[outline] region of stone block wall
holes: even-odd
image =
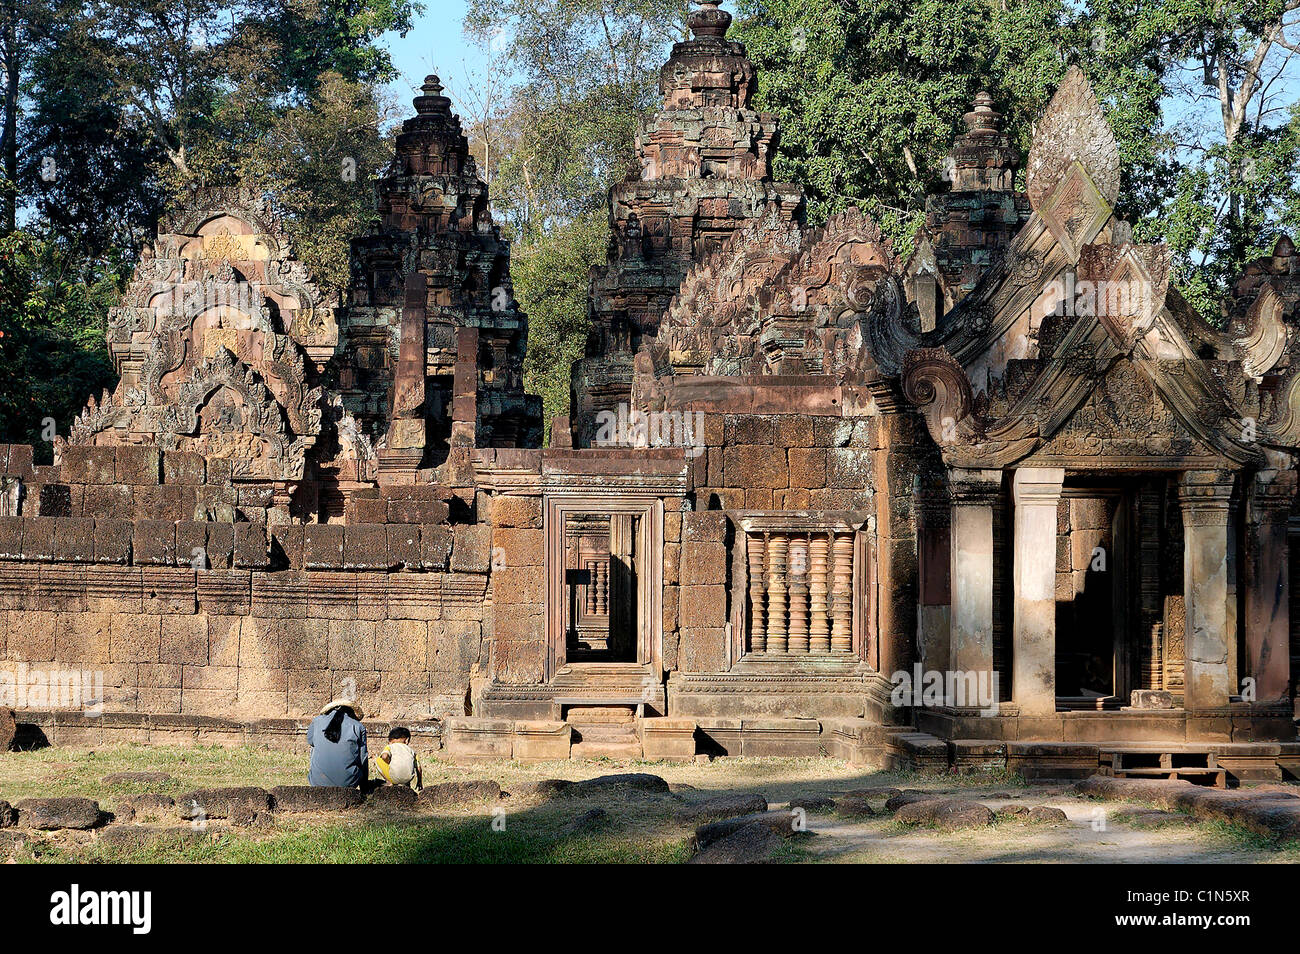
[[[740,511],[776,511],[797,512],[855,511],[874,514],[877,502],[873,469],[882,462],[873,459],[880,439],[878,421],[806,414],[702,413],[704,452],[689,461],[689,482],[696,509],[665,517],[664,635],[666,668],[686,673],[724,672],[729,666],[727,625],[733,614],[734,586],[735,514]],[[906,496],[910,503],[910,478]]]
[[[782,415],[754,415],[742,413],[708,413],[702,415],[705,452],[691,460],[690,477],[698,509],[744,510],[806,510],[823,511],[867,509],[873,505],[871,449],[874,423],[870,420],[800,414]]]
[[[0,516],[0,670],[13,676],[38,670],[89,670],[103,673],[105,710],[253,719],[310,716],[331,698],[354,692],[372,716],[415,719],[466,714],[472,675],[486,664],[485,600],[490,558],[490,528],[448,523],[454,500],[432,485],[363,489],[347,503],[348,524],[265,523],[273,508],[269,490],[211,480],[217,460],[141,447],[68,447],[59,466],[32,467],[30,448],[0,446],[0,473],[22,478],[25,492],[18,516]],[[243,518],[238,523],[199,518],[212,514],[211,506]]]
[[[490,545],[487,555],[492,573],[493,620],[490,670],[499,682],[515,685],[537,684],[543,682],[547,647],[544,562],[545,546],[541,497],[498,496],[491,499],[486,509],[490,512],[491,526],[479,528]]]

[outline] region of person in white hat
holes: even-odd
[[[316,786],[357,788],[365,785],[368,779],[368,758],[366,729],[362,723],[363,711],[354,700],[336,699],[325,706],[319,715],[312,720],[307,733],[307,740],[311,748],[309,768],[309,785]]]

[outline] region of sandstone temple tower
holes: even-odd
[[[610,196],[611,240],[608,265],[593,272],[590,305],[591,328],[585,357],[578,364],[573,377],[574,422],[582,445],[591,440],[594,415],[628,400],[632,359],[644,335],[652,335],[690,266],[718,247],[742,224],[772,211],[786,222],[801,219],[804,199],[800,186],[772,182],[770,169],[778,134],[775,116],[751,108],[756,76],[741,44],[725,39],[732,17],[715,3],[705,3],[688,18],[694,38],[675,44],[659,78],[664,108],[642,122],[637,138],[637,163],[624,182],[614,187]]]
[[[379,228],[354,242],[354,279],[342,330],[345,350],[339,372],[344,402],[379,448],[379,475],[383,482],[412,482],[416,470],[445,462],[450,446],[536,446],[541,440],[540,399],[524,394],[522,367],[528,328],[514,298],[509,269],[509,249],[491,220],[486,187],[479,178],[465,137],[436,76],[428,76],[415,102],[416,116],[405,121],[397,139],[397,154],[378,184]]]

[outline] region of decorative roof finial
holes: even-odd
[[[435,73],[427,75],[421,88],[421,95],[414,98],[413,102],[418,115],[427,115],[439,112],[448,112],[450,107],[450,100],[442,94],[444,88],[439,78]]]
[[[696,39],[715,38],[724,39],[733,17],[726,11],[720,9],[722,0],[692,0],[699,8],[688,15],[688,23]]]
[[[1027,192],[1032,206],[1036,210],[1043,206],[1077,161],[1107,204],[1113,206],[1118,197],[1120,182],[1120,162],[1118,146],[1090,84],[1079,66],[1071,66],[1034,129],[1026,171]]]
[[[994,131],[1000,128],[1000,122],[1002,115],[993,108],[993,97],[986,91],[979,91],[974,100],[974,108],[963,116],[963,120],[969,131],[983,130]]]

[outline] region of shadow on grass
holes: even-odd
[[[804,793],[835,794],[870,787],[952,784],[950,778],[866,771],[856,776],[800,779],[734,778],[709,788],[680,786],[675,794],[648,792],[620,786],[586,796],[556,795],[542,801],[508,799],[455,812],[431,815],[363,808],[345,815],[305,817],[278,816],[290,830],[257,838],[234,828],[200,844],[150,847],[125,855],[106,855],[97,860],[244,863],[682,863],[693,857],[692,837],[700,822],[689,815],[692,806],[719,795],[760,794],[775,806]],[[785,843],[772,860],[795,863],[809,858],[805,838]],[[583,818],[596,807],[606,813],[599,821]],[[654,772],[653,765],[636,765],[631,772]],[[768,766],[754,765],[761,777]],[[611,774],[625,774],[611,765]]]

